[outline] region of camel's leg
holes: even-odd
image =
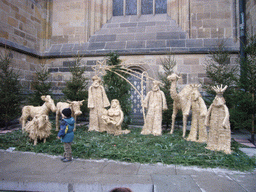
[[[46,138],[44,138],[44,143],[46,143]]]
[[[176,116],[178,111],[175,106],[176,105],[173,105],[173,109],[172,120],[172,124],[170,134],[173,134],[175,123]]]
[[[55,119],[56,123],[56,131],[59,131],[59,110],[57,110],[56,113],[56,121]]]
[[[184,138],[186,133],[187,121],[187,115],[183,115],[183,136],[182,137]]]

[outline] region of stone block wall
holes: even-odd
[[[0,15],[1,19],[0,24],[0,37],[13,43],[29,48],[38,52],[43,51],[45,46],[41,40],[46,38],[45,28],[46,24],[46,5],[45,1],[23,0],[2,0],[0,3]]]
[[[187,84],[200,83],[206,83],[209,81],[206,76],[205,65],[210,58],[208,55],[202,54],[193,54],[191,55],[181,54],[174,57],[177,65],[175,66],[174,71],[179,74],[182,78],[178,81],[178,85],[179,91]],[[130,67],[130,69],[139,69],[142,71],[147,71],[148,75],[153,78],[158,80],[159,78],[158,74],[163,72],[161,61],[168,56],[160,55],[138,55],[136,56],[120,56],[121,61]],[[61,90],[64,88],[66,81],[70,79],[71,75],[68,66],[72,64],[75,60],[74,58],[66,58],[64,59],[50,59],[46,60],[47,66],[51,74],[51,80],[54,86],[53,90],[55,94],[62,94]],[[87,70],[84,75],[88,80],[90,85],[92,83],[91,78],[95,75],[95,71],[91,67],[96,65],[97,60],[107,59],[104,57],[88,57],[81,60],[81,66],[85,66]],[[232,54],[230,60],[230,64],[237,65],[238,54]],[[150,90],[152,82],[150,80],[147,84],[147,89]]]
[[[247,30],[246,28],[247,33],[249,33],[251,35],[256,35],[256,1],[254,0],[249,0],[247,1],[246,2],[246,24]]]
[[[0,52],[2,55],[6,55],[7,53],[11,59],[11,63],[10,65],[14,70],[16,72],[19,74],[19,78],[23,87],[24,91],[26,92],[31,89],[31,80],[32,82],[36,71],[37,70],[39,69],[39,64],[43,62],[43,61],[35,57],[25,54],[11,50],[4,48],[0,47]]]
[[[49,13],[52,21],[52,31],[51,44],[79,43],[83,43],[88,41],[90,36],[92,35],[101,28],[102,24],[104,24],[111,18],[112,14],[112,0],[71,0],[73,1],[67,0],[62,0],[60,1],[52,1],[52,9]]]

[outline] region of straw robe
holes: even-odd
[[[198,142],[202,143],[207,142],[207,130],[205,124],[205,119],[207,112],[207,108],[204,101],[201,96],[200,92],[198,90],[199,85],[191,85],[192,89],[191,99],[192,119],[190,132],[188,138],[185,140]]]
[[[227,107],[224,103],[222,98],[218,97],[218,94],[213,102],[213,103],[209,108],[206,117],[206,125],[209,125],[209,134],[206,148],[211,150],[222,151],[227,154],[231,154],[231,134],[229,118],[229,111]]]
[[[106,130],[106,125],[103,121],[101,117],[105,113],[106,109],[105,108],[110,106],[110,103],[105,92],[104,86],[100,85],[97,87],[96,87],[92,85],[92,86],[89,87],[88,96],[88,108],[90,109],[89,118],[89,130],[87,131],[95,131],[102,132]]]
[[[148,110],[146,118],[141,134],[145,135],[150,134],[152,134],[156,136],[162,134],[162,110],[166,110],[167,109],[167,105],[166,100],[164,93],[160,90],[159,89],[156,91],[149,91],[144,101],[143,102],[143,107],[148,108]]]

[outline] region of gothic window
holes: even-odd
[[[135,0],[113,0],[113,16],[132,15],[138,15],[143,14],[141,15],[148,14],[160,14],[167,13],[167,0],[143,0],[139,1]]]
[[[119,16],[123,15],[123,0],[113,0],[113,16]]]
[[[147,14],[153,14],[153,0],[141,0],[141,13],[142,15]]]
[[[126,13],[125,11],[126,15],[137,15],[137,0],[126,0]]]

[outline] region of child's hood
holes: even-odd
[[[70,118],[64,119],[69,125],[73,125],[75,122],[74,118],[72,117]]]

